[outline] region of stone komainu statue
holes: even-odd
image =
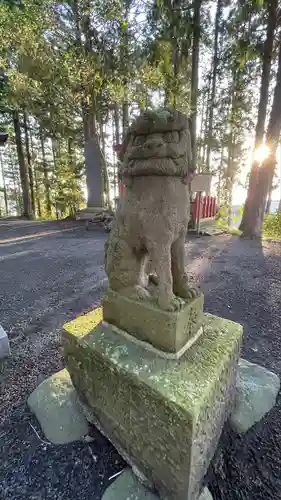
[[[121,178],[126,186],[125,192],[120,201],[110,235],[105,247],[105,269],[109,279],[109,287],[118,293],[137,300],[157,300],[161,309],[175,311],[182,308],[185,300],[196,296],[197,292],[189,286],[185,270],[185,250],[184,246],[190,211],[189,183],[191,179],[191,148],[188,118],[180,112],[163,109],[155,112],[145,112],[133,122],[124,140],[120,154],[121,166],[120,172]],[[150,286],[147,271],[148,260],[155,272],[154,287]]]

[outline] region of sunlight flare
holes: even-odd
[[[266,144],[263,144],[257,148],[254,152],[254,161],[259,162],[261,165],[265,159],[269,156],[270,152],[270,150]]]

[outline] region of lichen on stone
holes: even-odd
[[[103,315],[102,309],[103,308],[99,307],[87,313],[76,318],[76,319],[64,324],[64,329],[70,333],[81,337],[88,333],[92,330],[102,321]]]
[[[121,454],[139,469],[152,485],[157,486],[160,498],[181,499],[190,500],[199,495],[202,479],[206,472],[232,402],[238,356],[242,335],[242,326],[205,313],[202,334],[195,344],[178,360],[166,359],[129,340],[107,325],[100,324],[89,333],[83,336],[73,333],[65,332],[63,337],[67,366],[82,401],[86,404],[105,433]]]
[[[199,339],[185,354],[181,363],[175,360],[169,360],[161,358],[124,338],[120,347],[120,336],[109,327],[104,330],[100,325],[82,339],[90,347],[90,351],[93,349],[110,359],[119,369],[132,372],[138,375],[144,382],[162,392],[167,399],[171,393],[179,404],[189,406],[191,402],[196,408],[196,402],[209,397],[209,388],[215,383],[215,378],[219,376],[227,359],[232,356],[233,352],[232,344],[225,343],[225,339],[232,335],[239,347],[242,333],[242,327],[230,321],[215,317],[209,314],[204,314],[203,334]]]

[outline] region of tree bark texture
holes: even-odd
[[[191,126],[190,131],[191,135],[192,155],[192,171],[196,171],[196,131],[197,109],[198,83],[199,61],[200,32],[200,15],[202,0],[194,0],[193,8],[194,10],[193,20],[194,22],[193,41],[192,52],[192,66],[191,89]]]
[[[277,20],[277,12],[278,0],[269,0],[268,5],[268,11],[267,34],[264,45],[262,71],[259,106],[258,109],[258,116],[256,128],[255,145],[255,150],[262,143],[263,139],[269,93],[270,76],[274,36]],[[257,221],[255,222],[258,213],[262,216],[262,206],[260,210],[257,209],[257,204],[259,197],[257,190],[257,186],[259,181],[259,165],[258,161],[254,161],[250,173],[247,197],[244,208],[240,229],[245,236],[254,236],[257,232],[260,222],[257,226]]]
[[[44,136],[44,135],[42,130],[40,126],[40,138],[42,154],[43,172],[44,176],[45,196],[45,200],[47,215],[51,217],[51,206],[50,187],[50,183],[48,173],[48,169],[45,151]]]
[[[249,199],[248,211],[241,224],[243,228],[243,235],[249,237],[258,238],[261,236],[262,226],[265,214],[266,202],[273,180],[276,164],[276,153],[280,137],[281,127],[281,41],[279,43],[278,66],[278,70],[273,100],[266,137],[266,143],[270,151],[269,155],[262,164],[258,167],[256,175],[252,179],[252,190]]]
[[[28,218],[32,218],[32,211],[30,195],[29,188],[29,183],[28,170],[27,165],[25,161],[23,148],[21,134],[20,120],[18,111],[13,111],[13,120],[15,135],[16,144],[19,166],[20,176],[22,193],[23,207],[23,215]]]
[[[42,216],[41,205],[39,189],[39,186],[38,173],[35,167],[34,172],[35,192],[35,197],[37,209],[38,218]],[[34,158],[33,140],[31,127],[29,127],[29,131],[30,135],[29,134],[30,142],[30,149],[32,158]]]
[[[210,159],[212,146],[213,126],[214,105],[215,103],[216,87],[217,73],[219,60],[218,55],[218,42],[219,36],[220,22],[222,10],[222,0],[218,0],[217,5],[215,23],[214,48],[213,62],[212,73],[212,79],[211,94],[209,106],[209,119],[208,124],[207,147],[206,169],[208,173],[210,170]]]
[[[34,179],[32,165],[29,140],[28,128],[29,130],[28,121],[28,117],[26,112],[24,112],[24,122],[25,142],[26,154],[27,160],[29,177],[29,181],[31,200],[32,211],[34,215],[35,213],[35,203],[34,184]]]
[[[9,209],[8,204],[7,190],[6,186],[5,175],[3,162],[3,158],[0,150],[1,173],[2,174],[3,190],[3,191],[5,207],[5,212],[7,216],[8,214]]]

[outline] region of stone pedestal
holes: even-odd
[[[150,343],[156,348],[165,352],[174,353],[179,353],[192,345],[192,344],[199,336],[201,332],[200,328],[203,320],[203,308],[204,298],[202,293],[196,298],[186,303],[186,305],[181,311],[172,313],[161,310],[158,305],[150,302],[132,300],[108,289],[103,300],[103,316],[104,320],[113,325],[114,325],[142,341]]]
[[[3,329],[1,325],[0,326],[0,359],[10,355],[11,354],[9,341],[8,336],[4,329]]]
[[[161,498],[167,500],[197,500],[202,486],[202,481],[217,445],[225,421],[229,414],[233,399],[237,364],[243,328],[235,323],[205,313],[202,325],[203,333],[192,347],[178,360],[167,359],[124,336],[102,322],[96,326],[96,317],[86,315],[65,325],[62,337],[67,367],[79,396],[92,419],[130,464],[138,470],[156,490]],[[93,319],[93,329],[89,330]]]

